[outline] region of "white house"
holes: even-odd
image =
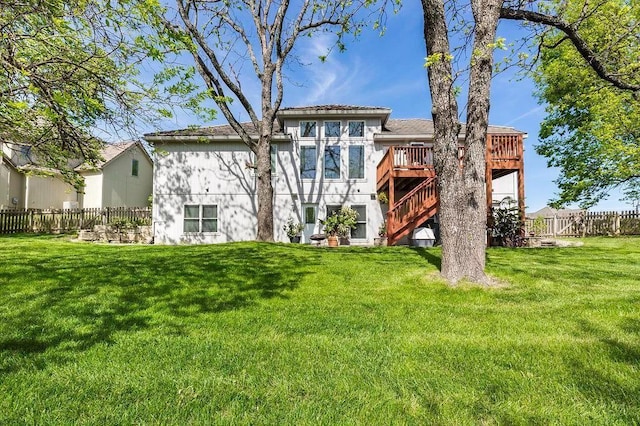
[[[37,159],[32,158],[28,145],[0,142],[0,209],[23,209],[27,208],[42,209],[124,207],[135,207],[146,206],[152,190],[153,164],[151,158],[140,142],[126,142],[106,145],[101,154],[104,160],[95,167],[89,167],[78,161],[71,165],[84,179],[85,187],[78,189],[63,180],[61,174],[56,170],[44,168],[38,165]]]
[[[429,220],[434,221],[437,211],[437,195],[432,189],[435,175],[432,162],[433,125],[429,119],[390,120],[390,108],[328,105],[324,106],[285,108],[277,114],[277,127],[272,146],[275,239],[279,241],[287,241],[283,226],[289,217],[304,224],[303,242],[309,242],[310,235],[323,232],[319,221],[338,206],[349,205],[359,213],[359,223],[351,235],[351,244],[373,244],[381,225],[388,220],[390,243],[402,242],[412,229]],[[257,207],[256,184],[253,166],[255,156],[228,125],[145,134],[145,139],[156,148],[153,193],[153,214],[155,242],[168,244],[183,243],[213,243],[256,239]],[[512,128],[491,126],[488,134],[493,135],[488,164],[491,198],[498,202],[507,196],[523,201],[522,133]],[[382,192],[389,200],[388,204],[381,203],[379,197]],[[420,197],[420,203],[415,204],[415,197]]]

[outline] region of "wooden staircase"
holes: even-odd
[[[389,207],[387,214],[387,245],[393,245],[438,212],[439,200],[437,189],[437,180],[433,164],[434,152],[430,145],[410,145],[390,146],[377,166],[377,193],[383,192],[388,195]],[[518,172],[518,204],[524,215],[524,189],[523,134],[519,133],[487,133],[486,174],[487,207],[489,211],[492,205],[492,190],[493,180],[514,172]],[[458,154],[461,164],[464,157],[464,148],[460,145]]]
[[[439,200],[437,194],[437,182],[435,177],[428,177],[408,193],[398,200],[394,205],[387,213],[387,241],[388,245],[394,245],[402,238],[408,235],[417,227],[436,213],[438,209]]]

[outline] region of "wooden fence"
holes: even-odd
[[[94,225],[105,225],[118,220],[125,220],[142,224],[151,224],[151,208],[110,207],[102,209],[97,208],[89,209],[50,209],[0,210],[0,234],[21,233],[29,232],[38,233],[55,233],[75,231],[82,229],[93,229]]]
[[[527,235],[534,233],[539,236],[566,237],[600,236],[605,235],[640,235],[640,212],[634,211],[622,211],[620,212],[582,212],[531,219],[527,218],[525,222],[525,230]]]

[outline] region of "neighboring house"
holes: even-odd
[[[147,151],[138,140],[107,145],[101,153],[104,160],[95,167],[90,167],[83,165],[76,168],[84,179],[85,186],[82,207],[87,208],[126,207],[143,207],[148,205],[150,196],[152,192],[153,163]]]
[[[287,241],[283,226],[289,217],[304,224],[303,242],[309,242],[312,234],[323,232],[319,220],[341,205],[349,205],[359,212],[358,226],[351,234],[351,244],[372,244],[380,226],[387,220],[390,244],[402,243],[413,229],[429,221],[436,222],[438,203],[433,166],[433,123],[424,119],[393,120],[389,118],[391,110],[387,108],[354,106],[329,105],[310,107],[286,108],[279,111],[271,150],[272,154],[274,197],[274,227],[276,241]],[[228,124],[214,127],[161,132],[144,135],[145,139],[156,147],[153,205],[155,242],[168,244],[183,243],[212,243],[255,239],[257,231],[257,200],[254,167],[255,157]],[[505,197],[513,197],[524,208],[523,143],[524,133],[511,128],[490,126],[487,144],[489,203],[498,203]],[[388,199],[388,205],[378,201],[382,192]]]
[[[18,170],[16,165],[11,157],[11,153],[4,143],[0,141],[0,210],[5,209],[21,208],[23,201],[24,175]]]
[[[537,211],[531,213],[527,213],[525,217],[534,219],[538,217],[547,218],[556,216],[561,217],[576,215],[587,211],[583,209],[572,209],[568,208],[562,209],[556,209],[549,206],[546,206],[541,209]]]
[[[75,168],[84,179],[86,187],[77,189],[63,180],[58,171],[38,166],[37,161],[29,157],[29,149],[27,145],[6,143],[0,143],[2,155],[0,159],[0,209],[22,208],[49,209],[103,207],[127,207],[146,206],[152,190],[152,162],[141,142],[127,142],[107,145],[101,153],[105,160],[92,169],[82,164]],[[72,167],[81,162],[77,161]]]

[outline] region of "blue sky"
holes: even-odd
[[[302,40],[297,46],[297,60],[302,66],[294,66],[288,71],[283,106],[293,106],[327,104],[346,104],[388,107],[392,109],[392,118],[430,118],[430,100],[426,72],[423,65],[426,57],[423,35],[422,10],[419,2],[406,2],[398,14],[389,16],[384,37],[373,31],[365,31],[357,40],[348,42],[345,53],[332,52],[324,63],[318,59],[334,41],[330,34],[320,34]],[[490,124],[512,126],[527,133],[529,137],[525,141],[525,191],[527,211],[534,211],[544,207],[557,190],[553,182],[559,171],[546,167],[546,160],[535,153],[534,148],[537,142],[539,126],[545,115],[544,106],[539,105],[533,94],[535,88],[531,80],[518,75],[517,70],[513,69],[494,77],[492,85],[490,119]],[[180,113],[175,119],[161,124],[165,130],[185,127],[192,124],[208,125],[225,122],[221,113],[215,123],[194,122],[193,115]],[[515,42],[526,34],[515,22],[502,22],[499,27],[499,36],[505,37],[507,42]],[[590,210],[630,210],[630,206],[620,201],[619,193],[612,193],[607,200],[602,201]],[[243,82],[245,93],[249,93],[253,105],[258,107],[260,90],[257,83],[248,80]],[[461,111],[466,98],[463,94],[459,99]],[[238,113],[241,120],[248,120],[247,114]]]

